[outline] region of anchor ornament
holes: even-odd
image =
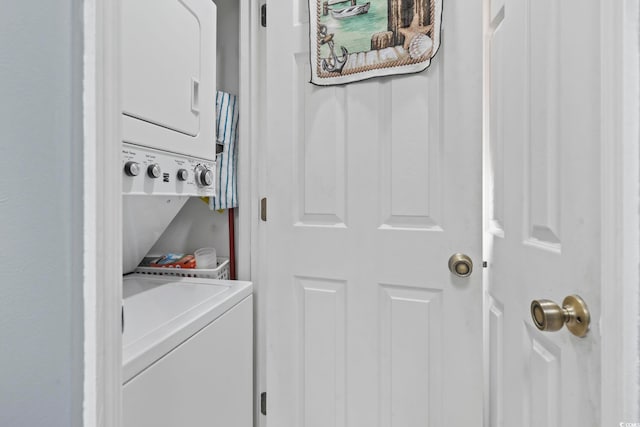
[[[321,44],[327,44],[330,50],[330,56],[327,58],[323,58],[321,63],[323,71],[341,73],[346,63],[348,55],[348,50],[343,46],[341,46],[342,56],[339,58],[335,52],[335,44],[333,40],[334,34],[327,34],[327,29],[326,25],[319,25],[319,39]]]

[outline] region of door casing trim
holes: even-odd
[[[639,180],[640,172],[638,119],[640,112],[638,100],[640,73],[638,67],[638,3],[632,0],[600,0],[602,22],[600,55],[601,77],[601,217],[601,309],[600,330],[602,335],[601,366],[601,392],[602,416],[600,425],[617,425],[621,422],[640,422],[640,415],[637,402],[640,396],[638,381],[640,377],[638,369],[639,295],[640,273],[637,266],[640,255],[640,230],[639,223],[640,189]]]
[[[122,281],[122,210],[120,162],[120,145],[113,141],[121,141],[120,98],[121,89],[119,36],[120,18],[120,0],[85,0],[83,25],[84,51],[83,83],[84,163],[84,210],[85,220],[83,261],[84,265],[84,385],[83,426],[119,427],[121,418],[122,359],[121,344],[121,313],[122,287],[117,285]]]

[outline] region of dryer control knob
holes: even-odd
[[[149,177],[155,179],[160,177],[161,175],[161,169],[159,165],[157,164],[152,164],[148,166],[147,171]]]
[[[134,161],[130,161],[125,163],[124,170],[126,175],[131,176],[131,177],[139,175],[140,171],[140,164]]]
[[[195,170],[196,180],[199,186],[203,187],[207,187],[212,185],[214,180],[214,174],[212,170],[202,165],[198,165]]]
[[[177,173],[177,177],[179,181],[186,181],[188,178],[188,171],[185,169],[179,169]]]

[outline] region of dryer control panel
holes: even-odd
[[[123,194],[162,195],[214,196],[216,187],[216,162],[156,150],[126,143],[122,144]]]

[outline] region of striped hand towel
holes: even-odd
[[[223,151],[218,157],[217,166],[218,170],[217,173],[218,187],[215,197],[209,198],[209,205],[212,210],[219,210],[237,207],[237,176],[236,172],[237,162],[237,147],[238,107],[237,96],[219,90],[216,95],[216,107],[217,143],[223,145]]]

